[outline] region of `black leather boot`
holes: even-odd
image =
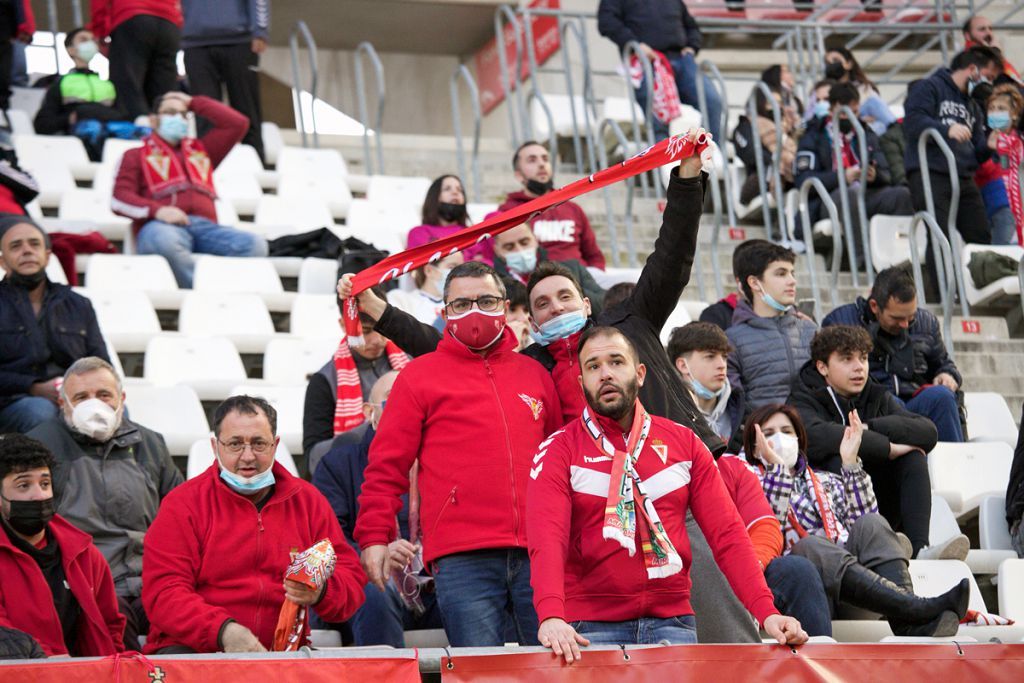
[[[966,612],[969,599],[969,581],[965,578],[957,586],[943,594],[932,598],[923,598],[866,568],[855,564],[845,572],[840,589],[840,599],[853,605],[881,613],[888,619],[895,635],[934,636],[952,636],[957,632],[959,620]],[[897,568],[885,566],[885,570]]]

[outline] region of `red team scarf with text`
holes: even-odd
[[[612,468],[602,533],[605,539],[618,542],[632,557],[636,550],[636,537],[638,529],[648,578],[655,579],[668,577],[682,571],[682,561],[669,538],[636,470],[635,466],[649,434],[652,420],[640,402],[636,399],[634,419],[626,443],[626,450],[618,450],[605,435],[596,421],[591,418],[589,407],[585,408],[581,418],[585,428],[600,451],[612,459]],[[638,511],[641,524],[637,523]]]
[[[345,301],[343,314],[350,347],[363,345],[361,325],[358,316],[359,310],[355,295],[369,288],[399,277],[429,263],[433,263],[453,253],[460,251],[528,221],[549,208],[563,203],[583,194],[690,157],[699,156],[707,170],[713,162],[714,145],[709,134],[701,130],[692,140],[689,135],[675,136],[665,139],[624,161],[505,211],[439,240],[413,248],[391,256],[357,273],[352,282],[352,296]]]
[[[185,165],[184,170],[174,150],[155,133],[143,139],[143,157],[142,170],[147,187],[153,197],[158,198],[191,188],[195,189],[214,198],[216,197],[212,176],[213,166],[209,156],[200,141],[194,138],[183,138],[181,144]]]
[[[822,521],[823,530],[827,539],[835,543],[839,542],[840,534],[839,525],[831,505],[818,477],[809,466],[805,466],[804,476],[807,480],[809,492],[813,492],[818,513]],[[787,512],[787,517],[790,528],[787,532],[785,545],[787,549],[791,547],[798,541],[809,534],[797,519],[791,506]]]
[[[656,119],[666,124],[682,115],[681,102],[675,77],[671,64],[663,53],[657,52],[655,58],[651,60],[653,90],[652,113]],[[643,82],[644,74],[642,65],[638,57],[634,54],[630,61],[630,78],[634,89],[640,88]]]
[[[364,403],[359,375],[346,338],[343,337],[334,356],[333,362],[336,373],[336,402],[333,428],[335,436],[359,426],[366,420],[362,410]],[[385,347],[391,369],[397,371],[403,369],[409,362],[408,356],[391,341],[387,341]]]

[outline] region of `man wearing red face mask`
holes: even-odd
[[[371,581],[382,589],[392,568],[386,545],[397,537],[396,515],[409,488],[409,472],[418,460],[419,508],[410,512],[410,527],[420,526],[425,561],[430,567],[448,640],[454,646],[499,646],[505,642],[505,622],[515,625],[519,644],[537,645],[537,618],[533,607],[525,524],[526,484],[538,444],[562,424],[560,402],[549,373],[540,364],[515,352],[519,340],[506,323],[507,304],[505,288],[493,268],[473,260],[451,270],[444,292],[446,330],[436,350],[413,360],[396,379],[370,450],[354,536],[362,549],[362,560]]]

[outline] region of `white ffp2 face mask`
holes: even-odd
[[[768,437],[767,441],[774,451],[782,460],[784,466],[788,469],[792,469],[797,463],[799,452],[799,442],[797,437],[792,435],[781,432],[777,432]]]
[[[106,441],[110,439],[119,426],[120,420],[119,412],[100,399],[93,398],[84,400],[74,406],[71,417],[72,428],[77,431],[98,441]]]

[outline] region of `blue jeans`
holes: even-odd
[[[533,594],[530,582],[530,567],[527,550],[519,548],[501,548],[453,554],[439,558],[432,563],[438,603],[448,640],[453,647],[502,646],[506,641],[506,627],[510,621],[520,645],[538,645],[537,632],[539,626],[532,600]]]
[[[725,144],[720,129],[722,105],[719,93],[708,77],[701,72],[693,55],[677,53],[673,55],[665,54],[673,70],[681,102],[700,110],[696,81],[698,75],[702,78],[704,87],[709,120],[703,122],[704,127],[713,135],[715,141],[721,145]],[[656,141],[668,137],[668,125],[654,118],[654,130]],[[646,108],[647,86],[645,80],[635,92],[637,101],[642,110]]]
[[[996,210],[989,217],[992,235],[992,245],[1016,245],[1017,241],[1016,220],[1010,207],[1006,206]]]
[[[395,587],[388,582],[386,592],[381,592],[375,585],[369,584],[364,588],[366,600],[349,621],[356,646],[366,646],[385,645],[397,648],[405,648],[404,630],[434,629],[443,627],[435,593],[423,591],[421,595],[426,611],[418,616],[407,610]]]
[[[592,644],[631,645],[652,645],[659,644],[680,645],[697,643],[696,621],[694,615],[684,615],[679,617],[665,618],[642,618],[619,622],[583,621],[572,622],[572,627],[581,635],[585,636]]]
[[[217,224],[203,217],[189,216],[189,224],[184,227],[152,219],[143,226],[137,237],[137,250],[139,254],[160,254],[168,260],[180,288],[191,288],[194,270],[194,254],[205,254],[242,257],[254,256],[262,257],[268,254],[267,241],[261,236]]]
[[[906,408],[913,413],[927,417],[934,423],[938,433],[938,441],[951,442],[964,442],[964,437],[955,393],[946,387],[938,385],[933,385],[919,392],[916,396],[905,402]]]
[[[788,555],[772,560],[765,571],[765,579],[774,596],[775,607],[782,613],[799,620],[804,630],[811,636],[832,636],[830,607],[819,572],[807,558],[795,555]]]
[[[9,432],[26,433],[41,423],[59,417],[58,407],[48,399],[40,397],[24,395],[0,410],[0,434]]]

